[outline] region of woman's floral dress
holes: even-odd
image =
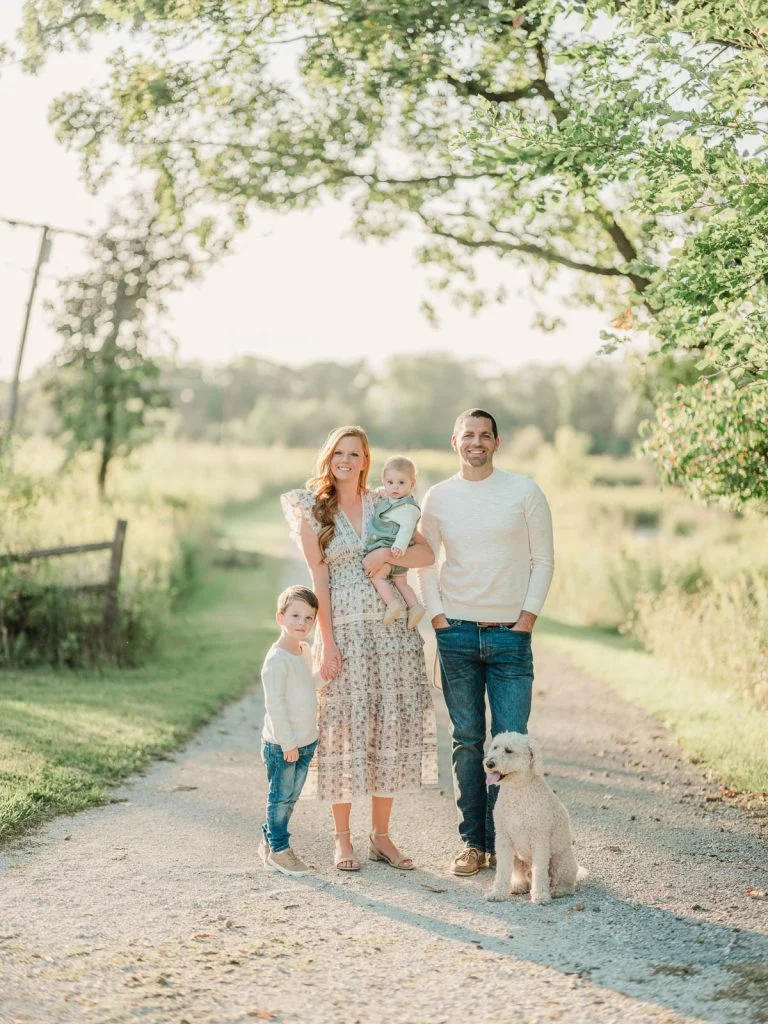
[[[347,802],[364,795],[387,796],[437,783],[436,733],[432,700],[419,631],[407,629],[404,617],[387,627],[382,624],[384,604],[362,568],[366,533],[373,517],[374,499],[370,492],[363,494],[362,539],[342,510],[337,514],[334,535],[325,552],[328,568],[334,639],[342,656],[342,669],[333,682],[318,691],[318,749],[308,781],[310,793],[330,802]],[[312,491],[300,489],[282,495],[281,502],[293,538],[298,540],[302,519],[309,522],[316,534],[320,528],[312,513],[314,498]],[[315,663],[319,667],[321,642],[318,629],[314,647]]]

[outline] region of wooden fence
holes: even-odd
[[[0,555],[0,566],[9,564],[30,562],[35,560],[109,550],[111,553],[107,581],[80,585],[76,585],[64,588],[78,591],[103,593],[102,610],[102,628],[105,639],[109,640],[113,636],[117,622],[118,594],[127,524],[127,520],[117,520],[113,539],[109,541],[34,550],[26,552]]]

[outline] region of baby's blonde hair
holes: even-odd
[[[409,473],[413,481],[416,481],[417,475],[417,471],[415,463],[409,458],[404,456],[394,456],[387,459],[384,464],[382,470],[382,480],[388,469],[404,471]]]

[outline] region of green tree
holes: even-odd
[[[487,109],[463,137],[478,159],[491,171],[506,166],[510,178],[518,178],[522,167],[540,178],[547,161],[552,169],[545,188],[548,202],[559,203],[575,179],[584,185],[586,209],[607,202],[635,225],[636,256],[624,268],[648,279],[627,296],[627,309],[616,318],[613,345],[640,328],[656,339],[656,348],[647,364],[647,388],[662,405],[646,431],[645,450],[655,457],[662,479],[680,484],[697,500],[738,505],[762,492],[761,480],[748,474],[759,469],[759,460],[745,460],[738,474],[722,473],[722,455],[697,443],[720,422],[723,435],[738,445],[747,437],[759,452],[768,444],[768,423],[754,417],[768,389],[768,167],[766,163],[768,76],[768,18],[763,4],[747,0],[736,5],[722,2],[664,4],[647,0],[622,3],[609,40],[602,45],[581,37],[560,59],[564,63],[562,93],[581,102],[535,122],[518,109]],[[691,390],[678,392],[675,400],[685,406],[686,415],[669,417],[664,378],[677,371]],[[616,13],[618,5],[596,1],[579,5],[587,14]],[[716,386],[694,383],[704,373]],[[694,449],[696,457],[680,458],[680,453]]]
[[[570,376],[569,370],[565,367],[531,363],[496,375],[488,380],[489,400],[492,411],[498,410],[497,418],[502,436],[505,442],[512,431],[531,425],[539,427],[545,440],[552,442],[557,429],[564,421],[562,415],[562,397]]]
[[[684,482],[694,498],[705,503],[721,502],[723,495],[729,495],[729,505],[738,508],[757,502],[768,508],[768,393],[765,388],[738,387],[732,380],[722,379],[715,382],[701,380],[689,388],[679,386],[675,393],[661,402],[656,411],[654,420],[645,425],[646,448],[656,459],[666,483]],[[732,412],[727,419],[721,413],[725,407]]]
[[[394,447],[412,447],[417,444],[429,448],[443,448],[450,438],[456,415],[464,408],[482,405],[487,395],[486,383],[469,362],[462,362],[448,353],[415,355],[396,355],[388,359],[370,398],[376,426],[374,436],[378,442]]]
[[[158,343],[167,292],[197,273],[198,262],[186,232],[163,219],[155,202],[136,194],[124,205],[131,214],[113,213],[106,230],[89,244],[90,267],[60,282],[60,295],[53,308],[55,329],[65,338],[47,385],[71,451],[96,449],[99,453],[98,488],[103,498],[111,461],[149,438],[153,424],[153,412],[169,405],[167,390],[160,386],[161,367],[151,354],[152,345]]]
[[[653,411],[648,403],[632,392],[626,367],[613,361],[594,359],[572,372],[563,387],[562,400],[562,422],[591,437],[590,452],[598,454],[627,455],[636,441],[638,425]]]
[[[386,237],[415,221],[426,231],[420,258],[438,268],[437,282],[474,306],[495,297],[476,280],[476,254],[488,251],[530,269],[534,285],[547,288],[554,274],[567,268],[574,298],[612,309],[618,327],[651,331],[663,353],[696,350],[703,368],[748,385],[765,387],[767,354],[768,189],[764,151],[768,35],[763,0],[520,0],[508,5],[481,0],[323,0],[126,1],[117,6],[92,0],[27,0],[25,38],[28,65],[37,67],[47,51],[87,44],[95,33],[132,28],[136,43],[114,54],[110,81],[103,88],[65,96],[53,111],[60,136],[81,152],[87,173],[96,181],[109,167],[114,142],[127,147],[138,166],[161,174],[166,208],[183,211],[190,195],[217,202],[224,218],[242,225],[252,204],[283,210],[305,208],[325,195],[351,197],[361,237]],[[721,416],[737,415],[739,403],[721,407]]]

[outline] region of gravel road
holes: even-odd
[[[260,687],[229,708],[179,753],[117,791],[112,805],[55,821],[0,855],[0,1020],[17,1024],[121,1024],[138,1021],[202,1024],[246,1024],[251,1021],[425,1024],[472,1021],[553,1022],[747,1022],[768,1020],[768,902],[746,892],[768,890],[766,844],[754,820],[712,798],[716,792],[655,721],[553,653],[537,647],[537,686],[531,731],[542,740],[551,783],[571,812],[580,860],[591,874],[577,894],[541,908],[518,896],[505,905],[485,903],[491,873],[460,881],[443,870],[456,845],[445,714],[439,694],[442,787],[403,797],[396,804],[394,834],[420,868],[407,874],[370,862],[359,875],[339,874],[330,865],[330,822],[327,808],[311,801],[299,803],[294,819],[295,848],[316,866],[316,874],[295,881],[259,869],[255,853],[266,785],[258,754],[262,705]],[[365,852],[366,812],[361,804],[352,816],[358,852]]]

